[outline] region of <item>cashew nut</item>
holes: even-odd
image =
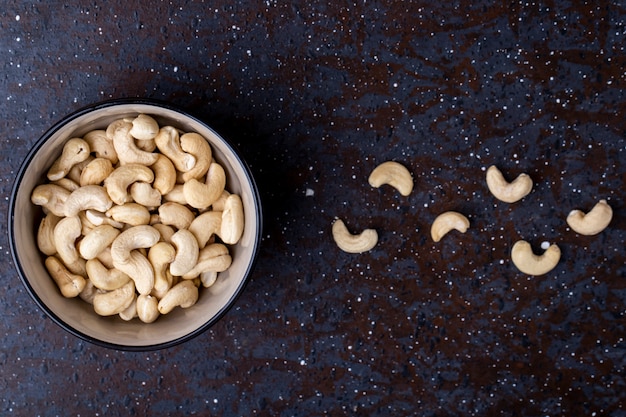
[[[48,212],[50,212],[57,216],[61,217],[65,217],[64,205],[71,192],[58,185],[52,184],[43,184],[36,186],[31,195],[31,202],[36,205],[41,206]]]
[[[217,280],[218,276],[218,272],[216,271],[205,271],[200,274],[200,278],[202,285],[206,288],[207,288],[213,285]]]
[[[170,244],[166,242],[160,241],[150,248],[148,254],[148,258],[153,267],[155,278],[153,289],[151,293],[159,299],[170,289],[173,283],[173,278],[169,270],[169,264],[175,260],[176,252],[175,248]]]
[[[90,150],[97,158],[104,158],[110,160],[112,164],[117,164],[119,159],[113,145],[112,139],[108,138],[105,130],[94,130],[87,133],[82,138],[89,144]]]
[[[170,265],[170,273],[175,276],[182,276],[192,269],[197,263],[199,255],[199,248],[198,243],[194,235],[188,229],[182,229],[173,234],[170,241],[176,250],[175,260]]]
[[[129,280],[126,284],[115,290],[103,293],[96,293],[93,299],[93,306],[96,313],[102,316],[109,316],[118,314],[130,306],[135,298],[135,288],[133,280]]]
[[[152,290],[154,283],[154,272],[151,264],[145,256],[134,249],[141,248],[149,248],[158,242],[160,238],[159,232],[151,226],[145,225],[134,226],[122,232],[113,242],[111,246],[111,254],[114,267],[125,273],[135,282],[135,286],[139,294],[148,294]]]
[[[602,199],[586,214],[580,210],[572,210],[566,219],[567,223],[573,231],[582,235],[596,235],[605,229],[610,223],[612,219],[613,213],[612,209],[606,200]]]
[[[515,266],[522,272],[529,275],[537,276],[545,274],[555,268],[560,259],[561,253],[559,247],[555,244],[550,245],[543,254],[537,255],[534,253],[530,244],[523,240],[521,240],[515,243],[511,251],[511,258]]]
[[[64,177],[58,180],[54,181],[51,182],[51,183],[62,187],[67,190],[71,193],[72,192],[80,187],[80,184],[79,184],[67,177]]]
[[[182,275],[184,279],[192,279],[207,271],[222,272],[229,268],[232,262],[232,258],[229,253],[228,249],[224,244],[218,243],[213,243],[200,250],[197,262],[193,268],[186,273]]]
[[[101,212],[106,212],[113,204],[107,192],[102,186],[96,185],[87,185],[78,188],[69,195],[65,203],[64,208],[65,216],[70,217],[78,215],[79,211],[89,210],[93,210]]]
[[[158,209],[159,216],[162,224],[171,225],[179,229],[187,229],[195,217],[192,211],[180,203],[168,202],[161,205]]]
[[[525,173],[520,174],[515,180],[509,183],[503,176],[500,170],[494,165],[493,165],[488,168],[486,175],[486,179],[487,185],[490,191],[498,200],[509,203],[517,202],[530,193],[533,186],[533,180]]]
[[[141,149],[136,145],[134,137],[129,133],[133,125],[129,122],[117,123],[113,129],[113,145],[117,154],[121,164],[142,164],[148,166],[156,162],[157,157],[157,153],[148,152]]]
[[[155,138],[159,131],[159,126],[156,120],[150,116],[144,114],[140,114],[132,120],[132,127],[130,130],[130,134],[135,138],[139,140],[150,140]]]
[[[176,184],[176,168],[169,158],[159,153],[155,163],[150,166],[154,174],[153,188],[159,191],[161,195],[168,194],[173,189]]]
[[[128,275],[115,268],[108,268],[98,259],[91,259],[86,262],[86,271],[90,281],[91,281],[96,288],[108,291],[114,290],[126,284],[131,279]]]
[[[223,192],[226,184],[226,177],[224,169],[220,164],[213,162],[210,165],[206,175],[206,179],[204,183],[194,178],[191,179],[184,183],[183,189],[184,197],[188,204],[197,209],[205,209],[219,199]]]
[[[462,233],[465,233],[469,227],[470,223],[466,216],[460,213],[453,211],[449,211],[441,214],[435,219],[431,226],[431,236],[434,242],[438,242],[449,232],[452,230],[456,230]]]
[[[124,223],[132,226],[145,225],[149,224],[151,215],[149,211],[145,206],[135,203],[127,203],[120,205],[115,205],[106,211],[106,215],[114,220],[114,221]]]
[[[395,161],[386,161],[377,166],[371,173],[368,179],[369,184],[373,187],[378,188],[385,184],[392,186],[404,196],[408,196],[411,192],[413,188],[413,180],[411,174],[405,166]]]
[[[133,319],[138,316],[137,311],[137,301],[138,297],[134,296],[136,297],[133,297],[133,301],[131,303],[127,308],[122,311],[118,313],[118,315],[122,320],[129,321]]]
[[[244,219],[243,204],[241,198],[236,194],[230,194],[226,199],[222,216],[219,236],[225,244],[236,244],[242,236],[244,228]]]
[[[129,186],[133,183],[139,181],[150,183],[154,180],[154,174],[152,170],[145,165],[137,164],[128,164],[117,167],[104,182],[104,186],[112,201],[117,204],[123,204],[132,201],[132,198],[128,192]]]
[[[96,227],[86,234],[80,242],[79,248],[79,252],[82,257],[87,260],[93,259],[111,244],[120,233],[120,231],[112,226],[104,224]]]
[[[159,317],[160,313],[158,307],[158,302],[159,302],[157,298],[148,294],[144,295],[142,294],[137,297],[136,306],[137,311],[137,315],[142,322],[147,323],[152,323]]]
[[[67,298],[72,298],[78,296],[83,290],[86,284],[86,281],[83,276],[70,272],[60,260],[54,256],[48,256],[45,261],[45,265],[48,271],[60,290],[63,296]]]
[[[180,137],[180,145],[183,151],[194,156],[196,161],[195,166],[188,171],[183,173],[182,178],[184,182],[185,182],[193,178],[197,179],[203,177],[207,172],[212,162],[212,151],[210,146],[206,139],[198,133],[192,132],[181,135]]]
[[[338,247],[342,250],[349,253],[361,253],[371,250],[376,244],[378,240],[378,235],[375,229],[365,229],[359,234],[354,235],[349,232],[344,222],[340,219],[336,219],[332,226],[332,235]]]
[[[123,229],[124,224],[116,221],[111,218],[107,217],[105,213],[100,212],[93,210],[87,210],[83,213],[88,221],[95,226],[103,225],[104,224],[108,224],[118,229]]]
[[[195,304],[198,298],[198,289],[191,280],[184,280],[171,288],[158,303],[158,309],[161,314],[166,314],[173,310],[175,307],[179,306],[182,308],[188,308]]]
[[[168,202],[173,202],[178,203],[182,205],[188,205],[183,192],[184,186],[183,184],[176,184],[167,194],[163,195],[163,199]]]
[[[57,216],[52,213],[48,213],[41,221],[38,229],[37,238],[37,244],[40,251],[46,255],[53,255],[57,252],[56,247],[54,240],[54,229],[57,224],[61,218]]]
[[[187,229],[195,236],[200,248],[204,248],[213,235],[221,233],[222,216],[222,212],[214,211],[208,211],[196,217],[191,223]],[[243,217],[241,221],[243,222]]]
[[[56,160],[48,171],[47,176],[50,181],[58,180],[66,176],[72,167],[76,164],[84,161],[89,157],[90,151],[88,143],[84,140],[80,138],[71,138],[65,144],[61,156]]]
[[[77,265],[79,261],[79,254],[75,242],[82,233],[82,225],[78,216],[61,218],[54,229],[53,235],[56,248],[59,256],[63,262],[72,272],[77,273],[78,271],[74,269],[74,265]]]
[[[80,186],[91,185],[99,185],[110,175],[114,168],[110,160],[105,158],[95,158],[86,165],[81,172],[79,182]]]
[[[192,155],[183,151],[181,147],[178,129],[177,131],[173,126],[164,126],[159,131],[159,132],[154,139],[159,151],[170,159],[178,171],[183,172],[187,172],[195,166],[196,162],[196,158]]]

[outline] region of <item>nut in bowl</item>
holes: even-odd
[[[208,328],[223,316],[243,290],[254,265],[260,242],[262,220],[259,194],[249,168],[230,144],[200,120],[168,104],[147,100],[115,100],[94,105],[71,114],[51,128],[31,149],[17,176],[10,201],[9,234],[12,255],[19,274],[31,296],[52,320],[71,333],[93,343],[121,350],[151,350],[172,346],[192,338]]]

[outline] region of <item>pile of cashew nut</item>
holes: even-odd
[[[520,239],[511,248],[511,261],[522,272],[529,275],[543,275],[554,269],[560,260],[561,254],[560,248],[555,244],[551,244],[540,256],[534,253],[530,243]],[[529,194],[533,187],[533,181],[526,173],[520,174],[513,182],[508,182],[496,166],[489,166],[486,175],[486,183],[489,190],[496,199],[506,203],[515,203]],[[608,226],[612,219],[612,209],[603,198],[587,213],[580,210],[572,210],[566,219],[567,224],[576,233],[589,236],[598,234]],[[389,184],[404,196],[408,196],[413,188],[413,179],[408,169],[400,163],[393,161],[386,161],[374,168],[369,177],[368,181],[371,186],[376,188]],[[373,249],[378,241],[378,232],[374,229],[366,229],[358,234],[351,234],[342,219],[335,219],[332,226],[332,236],[339,249],[349,253],[362,253]],[[465,215],[455,211],[447,211],[437,216],[431,226],[431,237],[434,242],[439,242],[445,235],[454,230],[464,234],[471,224]]]
[[[47,172],[49,182],[36,186],[31,195],[31,202],[42,207],[44,212],[37,234],[37,246],[46,257],[45,266],[65,297],[79,297],[92,305],[95,312],[102,316],[118,316],[125,320],[139,319],[147,324],[178,307],[187,308],[195,304],[199,296],[199,286],[208,287],[214,284],[220,272],[227,270],[232,262],[229,246],[237,243],[243,234],[244,224],[243,206],[240,196],[226,190],[226,174],[223,167],[213,158],[211,145],[204,137],[194,132],[182,132],[171,126],[160,126],[151,115],[140,114],[135,117],[115,120],[104,130],[92,130],[80,138],[71,138],[64,145],[62,153]]]

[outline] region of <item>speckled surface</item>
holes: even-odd
[[[0,163],[2,278],[0,297],[0,414],[5,415],[265,415],[279,416],[348,415],[491,416],[626,415],[626,273],[624,187],[626,181],[625,8],[605,2],[557,1],[492,4],[484,1],[437,2],[267,2],[105,2],[69,6],[56,2],[7,1],[0,12],[0,116]],[[235,307],[213,328],[182,346],[148,353],[119,352],[91,345],[68,334],[44,316],[25,291],[10,260],[6,231],[8,200],[15,173],[36,138],[64,115],[98,100],[137,96],[167,100],[197,114],[240,147],[259,183],[266,213],[263,247],[249,285]],[[517,271],[508,258],[512,244],[523,237],[538,250],[543,242],[556,242],[564,253],[558,267],[545,276],[529,277]],[[498,164],[511,178],[525,171],[536,181],[533,193],[515,205],[496,202],[483,183],[486,167]],[[602,197],[615,209],[612,224],[598,236],[582,237],[571,231],[563,220],[572,208],[588,209]],[[335,217],[344,218],[350,229],[377,228],[381,240],[372,251],[355,256],[338,251],[331,238],[330,225]],[[405,198],[390,188],[373,189],[366,181],[370,171],[385,159],[403,162],[415,177],[415,190]],[[470,217],[470,230],[435,243],[429,237],[430,222],[445,210],[459,210]]]

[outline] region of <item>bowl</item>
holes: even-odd
[[[118,350],[143,351],[167,348],[184,342],[198,335],[216,323],[233,305],[244,289],[255,263],[261,239],[262,215],[259,193],[249,168],[234,147],[205,123],[185,111],[163,102],[140,99],[120,99],[95,104],[79,110],[67,116],[53,126],[35,143],[20,168],[11,194],[8,221],[10,248],[18,274],[30,295],[49,318],[70,333],[88,342]],[[72,137],[80,137],[91,130],[105,129],[108,124],[117,119],[136,116],[141,113],[151,115],[161,126],[170,125],[185,132],[197,132],[207,139],[213,151],[213,158],[223,166],[227,180],[226,189],[240,195],[244,209],[245,229],[237,244],[230,246],[232,265],[221,274],[214,285],[207,288],[201,287],[197,303],[189,308],[178,307],[151,323],[144,323],[137,319],[126,321],[116,316],[103,317],[95,314],[93,306],[79,298],[64,298],[44,265],[45,256],[38,250],[36,234],[43,215],[42,208],[31,203],[30,194],[37,185],[48,182],[46,175],[49,168],[61,153],[64,143]]]

